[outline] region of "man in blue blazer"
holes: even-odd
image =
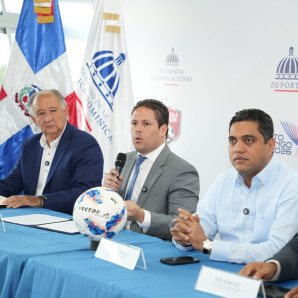
[[[252,276],[263,279],[265,282],[270,280],[279,281],[284,281],[294,279],[298,279],[298,232],[283,248],[272,257],[265,262],[255,262],[249,263],[238,273],[247,276]]]
[[[294,279],[298,279],[298,232],[281,250],[272,257],[265,262],[257,262],[249,263],[238,273],[247,276],[251,276],[263,279],[264,282],[271,281],[280,281],[278,282]],[[288,293],[286,297],[294,297],[298,296],[298,286]]]
[[[79,195],[88,189],[97,186],[101,186],[103,171],[103,157],[100,147],[95,139],[89,134],[78,129],[67,122],[68,116],[68,109],[66,101],[59,91],[55,90],[44,90],[33,95],[29,101],[29,112],[35,124],[41,129],[42,133],[34,135],[26,139],[23,144],[21,154],[14,168],[4,179],[0,180],[0,195],[8,197],[4,202],[8,208],[16,208],[24,206],[38,207],[42,207],[66,213],[72,214],[74,204]],[[17,195],[23,191],[25,195]]]

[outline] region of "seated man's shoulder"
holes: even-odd
[[[215,184],[218,185],[223,184],[223,186],[227,185],[227,183],[232,186],[235,182],[238,176],[238,172],[233,167],[229,167],[231,168],[226,169],[223,171],[218,175],[216,177],[214,181]],[[214,171],[217,171],[215,168]]]
[[[279,165],[277,173],[282,176],[291,180],[294,179],[294,180],[298,180],[298,172],[296,171],[292,168],[282,161],[278,160],[277,162]]]
[[[26,148],[26,146],[31,146],[32,144],[39,143],[42,133],[37,133],[39,134],[33,134],[33,135],[26,138],[23,143],[23,147]]]
[[[77,141],[81,141],[83,140],[85,141],[97,143],[96,139],[90,134],[87,132],[79,129],[73,125],[70,125],[70,127],[72,131],[72,138]]]
[[[181,157],[170,151],[167,157],[166,158],[165,163],[167,167],[168,171],[174,171],[171,173],[174,173],[176,171],[185,171],[183,170],[190,171],[195,171],[197,174],[198,172],[195,166]]]

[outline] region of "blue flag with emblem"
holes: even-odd
[[[35,4],[33,0],[24,0],[9,61],[0,93],[0,179],[7,175],[15,164],[20,152],[23,140],[34,133],[39,132],[37,128],[31,119],[27,107],[27,102],[32,94],[43,89],[58,89],[66,99],[70,109],[70,122],[76,125],[76,118],[75,111],[76,97],[73,86],[69,69],[62,25],[58,4],[58,0],[51,0],[49,9],[50,15],[45,15],[39,14],[43,11],[36,7],[40,4]]]

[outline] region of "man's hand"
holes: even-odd
[[[276,274],[277,270],[277,266],[275,263],[271,262],[265,262],[267,263],[259,262],[255,262],[251,263],[248,263],[245,267],[241,269],[238,273],[245,276],[250,276],[262,279],[265,283],[269,280]]]
[[[285,298],[298,298],[298,286],[296,287],[290,291],[285,295]]]
[[[143,209],[141,208],[135,203],[129,200],[127,201],[125,201],[125,203],[127,207],[127,213],[128,217],[127,220],[132,221],[138,221],[142,223],[144,221],[145,213]]]
[[[203,249],[202,242],[207,239],[207,238],[201,225],[198,214],[194,216],[187,211],[181,208],[178,209],[179,215],[174,221],[175,225],[171,230],[172,236],[175,241],[179,244],[184,246],[191,245],[197,250],[202,251]]]
[[[121,187],[122,183],[124,177],[123,176],[119,176],[119,174],[115,169],[111,169],[109,173],[109,174],[106,175],[104,179],[103,186],[111,189],[115,191],[119,191],[117,190]]]
[[[40,199],[36,196],[21,195],[19,196],[11,196],[2,203],[7,204],[7,208],[17,208],[25,206],[36,207],[40,207]]]

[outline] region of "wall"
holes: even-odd
[[[296,53],[298,56],[298,20],[297,16],[298,2],[287,0],[254,0],[248,1],[226,0],[149,0],[123,0],[122,5],[135,101],[145,98],[156,98],[162,100],[166,105],[181,111],[180,136],[169,145],[173,151],[195,165],[201,176],[201,195],[203,195],[216,176],[230,165],[228,154],[228,123],[236,111],[245,108],[259,108],[271,115],[274,121],[276,137],[278,141],[275,155],[297,170],[298,166],[297,146],[298,132],[292,132],[292,141],[280,122],[286,122],[294,131],[298,124],[297,116],[298,98],[298,71]],[[292,64],[292,75],[285,79],[277,79],[276,71],[280,62],[285,56]],[[177,66],[166,65],[167,57],[172,54],[179,61]],[[290,46],[294,48],[294,55],[288,58]],[[290,71],[285,69],[280,72],[287,73]]]

